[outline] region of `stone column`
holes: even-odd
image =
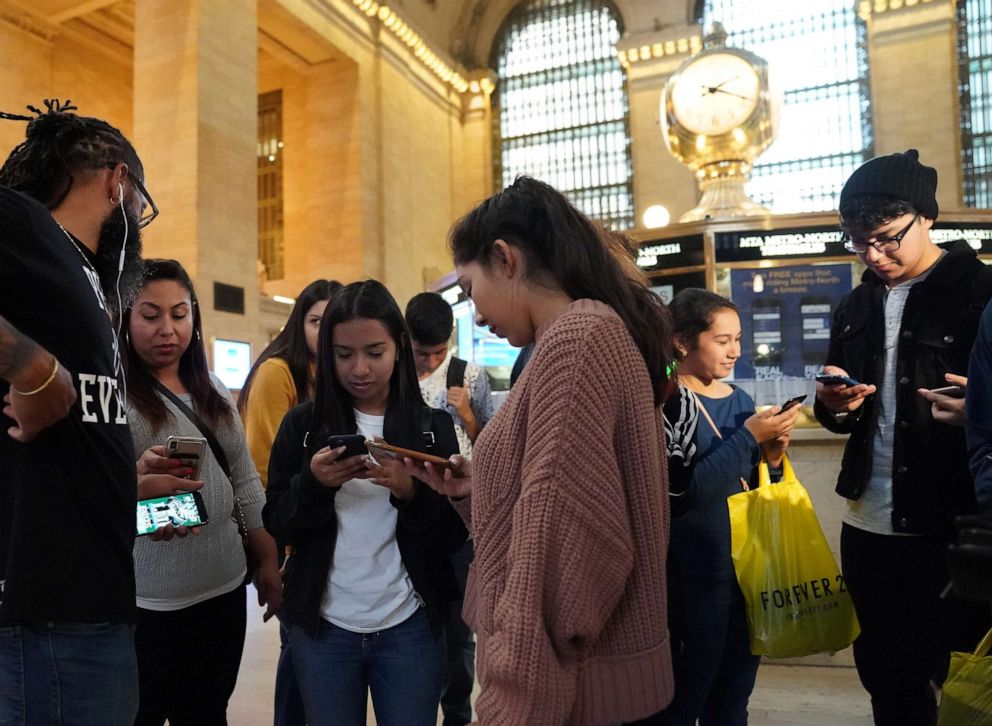
[[[863,8],[862,13],[867,17],[869,37],[869,61],[876,156],[918,148],[922,162],[937,169],[939,179],[937,197],[941,210],[961,209],[962,202],[960,110],[959,106],[955,4],[949,0],[934,0],[891,9],[896,3],[875,3],[875,9]]]
[[[257,21],[255,0],[139,0],[135,5],[134,92],[134,142],[145,165],[147,186],[161,211],[160,217],[144,231],[146,257],[175,257],[187,268],[197,288],[208,351],[213,336],[253,342],[253,355],[260,351],[258,316],[256,152],[257,140]],[[243,314],[215,310],[214,282],[230,285],[243,290]]]
[[[691,172],[667,151],[660,129],[660,103],[662,90],[669,77],[689,56],[700,49],[699,26],[691,25],[627,36],[618,43],[618,53],[627,71],[634,186],[635,225],[641,228],[643,211],[651,205],[660,204],[668,208],[673,221],[697,204],[699,196],[697,185]]]

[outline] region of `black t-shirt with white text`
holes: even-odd
[[[0,413],[0,621],[134,622],[135,592],[132,554],[135,526],[136,477],[134,452],[116,372],[119,368],[116,338],[88,250],[70,239],[41,203],[0,186],[0,316],[54,355],[71,374],[79,396],[69,415],[26,444],[15,442],[5,431],[13,423]],[[6,395],[9,385],[0,379],[0,395]]]

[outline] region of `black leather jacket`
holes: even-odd
[[[944,373],[967,375],[968,361],[982,311],[992,291],[992,268],[986,268],[966,242],[957,242],[937,264],[928,277],[911,287],[903,312],[899,334],[895,380],[888,383],[896,387],[896,423],[893,436],[892,480],[893,494],[892,526],[895,532],[948,537],[953,516],[976,510],[974,487],[970,472],[963,428],[939,423],[932,418],[930,404],[917,394],[917,389],[945,386]],[[838,366],[859,381],[880,386],[884,364],[884,282],[867,270],[860,285],[843,298],[834,314],[826,364]],[[817,399],[814,410],[822,426],[836,433],[849,433],[836,489],[843,497],[856,500],[863,494],[872,472],[874,436],[878,414],[877,394],[870,396],[854,414],[839,422]]]
[[[320,607],[331,565],[337,534],[335,496],[340,489],[321,486],[310,471],[309,460],[325,443],[331,434],[352,434],[356,432],[332,431],[312,423],[312,403],[303,403],[287,413],[276,436],[270,458],[267,498],[262,517],[267,530],[280,542],[294,547],[284,573],[283,610],[290,622],[304,628],[313,637],[320,623]],[[389,497],[397,512],[396,538],[401,557],[419,600],[424,604],[435,637],[439,636],[448,617],[449,602],[462,598],[447,554],[457,551],[467,538],[466,528],[446,498],[439,495],[417,479],[414,498],[405,502]],[[447,457],[459,451],[451,416],[445,412],[421,406],[390,406],[385,415],[383,438],[394,445]],[[428,424],[435,440],[428,452],[424,433]]]

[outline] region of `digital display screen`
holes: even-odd
[[[476,363],[486,369],[494,383],[494,390],[499,390],[505,383],[508,388],[509,376],[520,350],[505,339],[497,337],[486,328],[476,325],[474,304],[469,300],[464,300],[452,306],[456,331],[457,356],[465,360]]]
[[[251,344],[246,342],[220,339],[215,339],[213,343],[213,372],[229,390],[240,390],[243,386],[251,368]]]
[[[170,524],[174,526],[197,526],[203,524],[197,504],[192,493],[181,493],[172,496],[138,501],[137,506],[136,532],[139,536],[153,533],[157,530]]]

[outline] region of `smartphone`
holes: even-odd
[[[199,480],[201,465],[206,451],[207,443],[206,439],[199,437],[169,436],[166,441],[167,458],[178,459],[193,469],[192,474],[181,478]]]
[[[807,397],[806,393],[789,399],[782,404],[780,412],[784,412],[795,406],[800,405]]]
[[[830,374],[820,374],[815,377],[816,382],[831,386],[838,385],[853,386],[860,385],[860,382],[855,379],[845,376]]]
[[[930,392],[957,399],[965,398],[966,394],[966,389],[963,387],[955,385],[932,389],[930,389]]]
[[[777,365],[781,363],[783,354],[781,316],[781,305],[778,299],[756,299],[752,305],[752,332],[753,357],[755,365]]]
[[[136,535],[141,536],[150,534],[168,525],[179,526],[202,526],[210,521],[199,491],[179,493],[171,496],[138,501],[136,517]]]
[[[368,451],[375,459],[388,458],[401,459],[404,457],[408,457],[417,461],[430,463],[440,467],[450,468],[451,464],[448,460],[441,457],[399,447],[393,446],[384,442],[376,441],[369,441],[367,444]]]
[[[343,459],[367,454],[366,443],[365,437],[357,434],[351,435],[333,435],[328,438],[327,444],[332,450],[344,446],[345,450],[338,458]]]

